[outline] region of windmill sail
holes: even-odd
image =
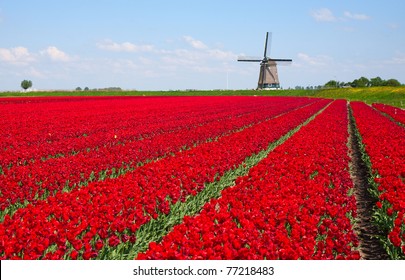
[[[247,56],[239,56],[237,60],[237,61],[252,62],[261,62],[262,60],[263,59],[259,57]]]

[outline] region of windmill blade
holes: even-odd
[[[292,59],[269,59],[266,61],[284,62],[292,62]]]
[[[271,54],[271,50],[272,38],[272,32],[269,32],[268,47],[268,55],[270,58]]]
[[[245,62],[260,62],[263,60],[259,59],[261,60],[249,60],[239,59],[236,61]]]
[[[269,32],[266,32],[265,49],[264,47],[264,57],[265,59],[267,54],[267,50],[268,38]]]
[[[262,59],[258,57],[246,56],[239,56],[237,60],[237,61],[250,62],[261,62],[262,60]]]
[[[275,62],[276,65],[280,65],[285,66],[290,65],[292,64],[292,60],[290,59],[269,59],[268,62]]]

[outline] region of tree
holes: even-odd
[[[387,85],[385,86],[401,86],[401,84],[398,80],[394,79],[390,79],[388,80],[387,80],[385,84]]]
[[[89,87],[88,89],[87,85],[84,89],[84,91],[89,91]]]
[[[26,90],[31,87],[32,87],[32,81],[28,80],[23,80],[21,83],[21,87],[25,90]]]
[[[81,87],[78,87],[74,90],[79,91],[83,90],[82,89]]]
[[[376,78],[371,78],[370,81],[370,86],[385,86],[383,85],[387,82],[383,80],[379,77],[374,77]]]
[[[334,88],[335,87],[374,87],[389,86],[393,87],[397,86],[401,86],[401,84],[398,80],[394,79],[384,80],[378,76],[369,80],[370,79],[363,77],[358,78],[360,79],[356,79],[351,82],[342,82],[338,83],[337,81],[331,80],[324,85],[324,87]]]
[[[335,88],[338,87],[338,82],[334,80],[332,80],[328,81],[325,85],[325,87]]]
[[[362,77],[358,79],[355,79],[351,84],[352,87],[366,87],[370,86],[370,82],[367,78],[363,77]]]

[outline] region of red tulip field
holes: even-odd
[[[33,97],[0,99],[0,259],[106,259],[110,260],[137,259],[284,259],[405,259],[405,111],[389,105],[305,97],[223,96],[200,96],[188,97],[170,96],[166,97]],[[362,234],[369,223],[373,225],[371,247]],[[363,210],[365,198],[371,205]],[[361,196],[360,186],[367,189]]]

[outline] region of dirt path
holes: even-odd
[[[349,146],[351,150],[351,156],[352,160],[351,167],[351,174],[354,185],[357,207],[357,222],[355,227],[360,243],[360,249],[359,249],[362,259],[371,260],[384,260],[389,258],[385,250],[377,238],[372,237],[381,233],[372,221],[372,209],[376,202],[375,198],[372,198],[368,190],[369,186],[367,179],[369,175],[368,170],[363,160],[362,160],[358,137],[355,133],[355,124],[352,117],[349,122],[349,131],[350,135]]]

